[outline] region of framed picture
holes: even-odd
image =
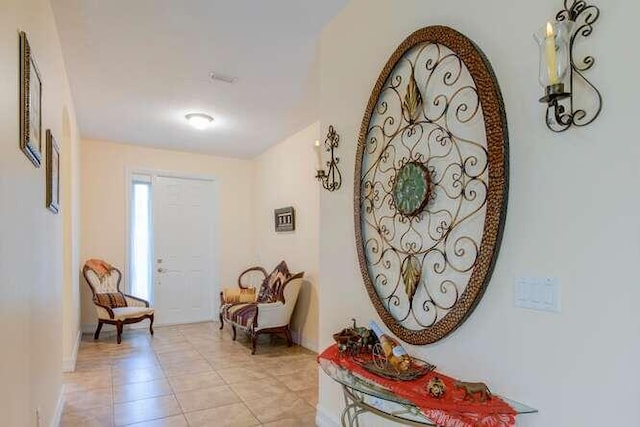
[[[60,168],[59,147],[55,139],[50,130],[46,130],[46,207],[54,213],[59,213],[59,203],[60,189],[59,185],[60,177]]]
[[[277,232],[295,231],[295,213],[293,207],[286,207],[274,210],[275,230]]]
[[[42,99],[42,86],[40,74],[32,54],[26,33],[20,32],[19,36],[20,42],[20,140],[20,147],[26,155],[36,167],[40,167],[42,156],[42,143],[41,139],[42,133],[41,103]]]

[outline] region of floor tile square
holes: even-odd
[[[247,427],[260,425],[259,420],[255,418],[246,406],[241,403],[231,405],[221,406],[216,408],[193,412],[186,413],[185,415],[188,421],[190,427]]]
[[[112,391],[111,386],[107,388],[94,389],[83,391],[78,391],[69,393],[65,393],[65,408],[74,411],[83,411],[98,407],[110,406],[113,404],[112,397]]]
[[[249,381],[260,380],[269,377],[267,373],[254,369],[243,368],[237,367],[239,368],[232,368],[218,369],[217,371],[219,375],[223,378],[226,383],[230,384]]]
[[[290,391],[284,384],[273,378],[264,378],[266,379],[240,382],[231,384],[230,386],[239,397],[244,401],[256,400],[266,395],[275,396],[289,393]]]
[[[61,418],[60,427],[113,427],[113,410],[111,406],[96,408],[84,411],[74,411],[65,409]]]
[[[183,414],[154,420],[150,421],[146,421],[139,423],[131,424],[126,427],[189,427],[185,417]]]
[[[212,408],[238,402],[240,401],[239,397],[233,392],[229,386],[224,385],[215,387],[187,391],[176,393],[176,397],[179,402],[183,412],[190,412],[199,410]]]
[[[120,385],[141,382],[147,382],[164,378],[165,375],[162,369],[158,367],[148,367],[144,368],[135,369],[121,368],[113,368],[113,385]]]
[[[146,399],[138,400],[131,402],[116,404],[114,406],[115,426],[122,426],[130,424],[158,419],[180,414],[182,412],[179,403],[172,394],[168,396],[157,397]]]
[[[283,419],[292,418],[297,418],[302,415],[308,413],[315,413],[315,408],[299,397],[291,392],[287,394],[275,396],[265,396],[260,399],[244,402],[247,406],[258,419],[262,423],[266,423]]]
[[[140,382],[118,385],[114,385],[113,391],[114,399],[114,403],[120,403],[167,395],[172,394],[172,390],[171,387],[166,379],[160,379],[147,382]]]
[[[216,372],[206,372],[204,373],[189,374],[180,376],[170,377],[169,381],[174,392],[181,392],[205,388],[209,388],[217,386],[225,385],[224,381]]]

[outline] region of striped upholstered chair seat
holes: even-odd
[[[254,323],[254,320],[258,310],[258,304],[254,302],[255,303],[229,303],[223,305],[224,314],[223,315],[226,320],[244,328],[245,329],[251,328]]]

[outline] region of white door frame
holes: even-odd
[[[219,179],[214,175],[188,173],[168,170],[138,167],[125,167],[125,216],[126,220],[125,231],[125,262],[123,283],[121,285],[126,293],[130,292],[130,259],[131,255],[130,251],[131,245],[131,186],[134,175],[148,175],[151,179],[151,195],[152,199],[151,203],[152,209],[150,222],[152,231],[154,226],[154,211],[153,213],[154,185],[157,177],[164,177],[208,181],[213,183],[214,198],[216,202],[214,206],[219,207],[220,183]],[[219,209],[214,209],[213,217],[211,219],[215,231],[214,236],[212,268],[214,272],[212,286],[217,289],[221,287],[219,272],[220,272]],[[150,250],[151,248],[151,260],[152,264],[150,281],[152,285],[151,294],[153,299],[155,299],[156,270],[153,261],[155,258],[153,236],[152,232]],[[211,302],[211,307],[213,307],[212,316],[213,320],[217,319],[215,311],[217,309],[216,302],[216,295],[212,291]]]

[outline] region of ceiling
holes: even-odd
[[[229,157],[250,158],[316,120],[317,76],[315,72],[316,41],[324,25],[344,6],[347,0],[52,0],[81,133],[86,138],[197,152]],[[183,117],[189,112],[205,112],[215,117],[215,126],[203,131],[191,128]],[[233,84],[210,80],[211,71],[237,78]]]

